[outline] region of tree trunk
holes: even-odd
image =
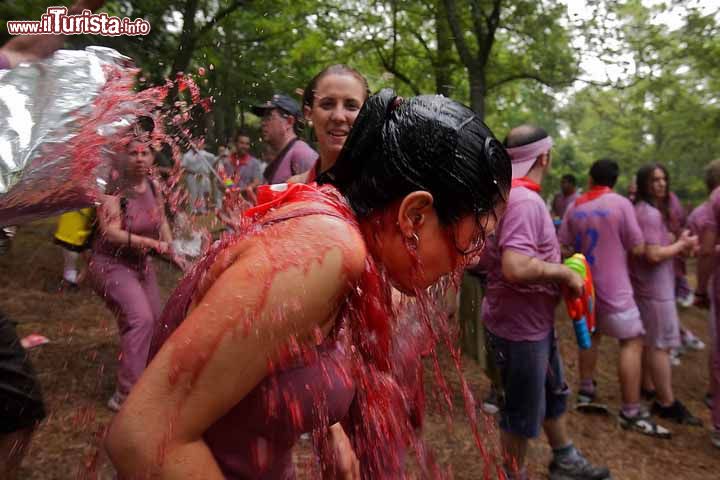
[[[187,0],[185,6],[183,13],[183,28],[176,56],[174,60],[171,72],[171,79],[177,72],[186,72],[192,57],[196,43],[195,20],[199,1],[197,0]]]
[[[453,42],[445,8],[442,0],[436,0],[435,5],[435,29],[437,45],[437,56],[433,65],[435,75],[436,93],[449,97],[451,96],[452,82],[451,76],[452,48]]]
[[[486,85],[485,72],[481,69],[472,69],[468,68],[468,76],[470,87],[470,105],[472,110],[479,116],[482,121],[485,117],[485,105]]]

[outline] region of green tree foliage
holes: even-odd
[[[214,97],[213,111],[205,121],[210,146],[227,141],[239,126],[257,127],[257,118],[247,114],[250,105],[280,90],[294,95],[325,65],[346,62],[367,76],[372,91],[389,85],[405,96],[426,93],[442,93],[471,105],[501,138],[513,126],[528,121],[545,127],[556,140],[553,173],[546,186],[555,189],[560,174],[575,173],[583,182],[590,162],[605,155],[618,159],[623,166],[622,188],[642,163],[656,160],[668,165],[678,192],[696,200],[704,193],[700,172],[705,162],[720,156],[718,93],[720,89],[720,35],[717,11],[702,10],[691,2],[669,1],[649,8],[642,0],[585,0],[587,14],[569,19],[564,1],[556,0],[229,0],[107,0],[103,10],[114,15],[145,18],[153,25],[149,35],[137,37],[74,36],[68,42],[74,49],[91,44],[107,45],[133,58],[142,71],[140,85],[160,84],[180,70],[194,74],[205,95]],[[21,2],[0,2],[0,41],[7,41],[6,20],[39,18],[49,3],[45,0],[29,0]],[[580,70],[580,60],[592,57],[619,73],[605,81]],[[669,12],[683,21],[677,27],[656,20]],[[196,75],[200,67],[205,67],[205,77]]]
[[[720,123],[720,108],[718,104],[720,63],[716,54],[720,51],[720,37],[718,33],[717,12],[702,13],[698,8],[684,8],[675,13],[683,16],[683,26],[671,30],[666,24],[653,21],[654,16],[667,12],[667,4],[650,9],[637,0],[621,5],[612,12],[617,20],[617,32],[634,73],[617,84],[599,86],[589,85],[573,95],[562,115],[569,128],[568,140],[578,153],[578,159],[584,170],[597,158],[610,157],[619,161],[623,169],[622,187],[626,186],[639,166],[651,162],[659,162],[667,166],[671,174],[672,188],[684,198],[697,202],[706,193],[702,177],[702,168],[709,161],[720,156],[720,140],[717,134]]]

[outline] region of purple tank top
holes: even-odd
[[[155,239],[160,239],[160,229],[162,225],[162,216],[161,207],[157,201],[153,184],[149,181],[147,187],[144,192],[133,197],[122,196],[120,200],[121,204],[122,229],[134,234]],[[129,264],[138,265],[143,263],[147,255],[134,248],[129,248],[124,245],[119,245],[106,241],[102,235],[97,235],[93,245],[93,253],[112,257]]]
[[[322,441],[329,426],[341,420],[361,464],[362,477],[378,480],[403,478],[405,446],[412,444],[420,448],[416,429],[420,426],[424,402],[421,365],[417,349],[425,346],[426,335],[420,328],[417,338],[391,347],[394,314],[389,283],[380,272],[372,259],[368,257],[363,275],[342,306],[333,330],[319,347],[304,349],[272,370],[250,393],[204,433],[204,438],[226,479],[242,479],[285,480],[295,478],[290,450],[301,433],[312,431],[316,451],[327,452],[328,445]],[[150,360],[185,318],[200,280],[224,250],[239,238],[250,238],[270,224],[305,215],[330,215],[347,221],[357,228],[356,220],[345,199],[332,187],[294,184],[276,199],[263,197],[274,188],[269,186],[258,192],[259,206],[244,212],[251,221],[243,224],[240,231],[217,242],[193,268],[171,296],[155,329],[149,356]],[[303,208],[294,211],[285,217],[271,216],[264,218],[261,211],[267,212],[280,205],[305,200],[316,201],[332,209]]]
[[[346,417],[354,398],[355,390],[351,369],[348,334],[343,321],[339,319],[333,331],[318,348],[304,350],[263,379],[251,392],[205,432],[204,439],[227,480],[257,479],[262,480],[289,480],[295,478],[291,449],[302,433],[326,428]],[[260,224],[254,228],[226,237],[215,245],[179,285],[168,302],[155,330],[149,357],[150,361],[165,341],[185,318],[200,278],[214,262],[220,252],[238,238],[251,236],[264,225]],[[280,219],[275,219],[272,223],[299,216],[315,214],[330,214],[326,211],[306,211]]]

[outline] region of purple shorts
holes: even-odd
[[[664,349],[679,347],[681,343],[680,339],[679,322],[675,300],[657,300],[639,297],[636,297],[636,302],[638,306],[646,333],[645,340],[645,345],[657,348]]]
[[[597,331],[602,334],[620,340],[630,339],[645,335],[646,332],[642,322],[640,312],[637,306],[625,311],[609,313],[598,315],[597,320]]]

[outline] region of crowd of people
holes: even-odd
[[[575,253],[583,253],[593,273],[597,324],[589,350],[579,349],[578,411],[605,410],[594,376],[602,337],[618,339],[619,422],[623,428],[664,440],[672,436],[666,422],[702,427],[702,423],[676,396],[672,386],[672,352],[684,346],[703,348],[698,339],[680,325],[676,302],[710,308],[709,324],[713,327],[707,401],[713,417],[712,443],[720,448],[720,355],[715,304],[720,297],[720,282],[713,282],[720,206],[720,161],[707,166],[708,200],[685,218],[663,165],[650,164],[635,172],[632,200],[613,191],[621,172],[617,161],[601,158],[590,167],[588,192],[578,193],[575,177],[566,174],[550,209],[541,196],[541,184],[551,169],[553,140],[540,126],[518,125],[500,142],[472,110],[446,97],[429,95],[403,99],[387,88],[372,96],[364,75],[345,65],[332,65],[319,72],[306,86],[301,104],[283,93],[251,108],[260,121],[267,163],[251,155],[252,136],[242,129],[213,155],[200,140],[190,143],[181,160],[190,215],[217,215],[230,227],[192,265],[174,249],[172,231],[148,129],[133,128],[103,202],[94,210],[64,214],[55,237],[64,250],[64,282],[77,285],[84,277],[116,317],[120,348],[116,390],[106,405],[115,412],[104,445],[121,478],[293,478],[292,448],[303,433],[310,433],[324,478],[361,479],[404,478],[407,452],[415,450],[429,476],[436,474],[431,455],[423,455],[423,358],[438,339],[426,312],[440,313],[438,295],[427,293],[442,278],[467,271],[483,280],[482,323],[502,448],[498,474],[508,479],[527,479],[527,444],[544,430],[553,453],[548,476],[554,480],[600,480],[612,478],[608,468],[592,464],[574,445],[566,421],[570,391],[564,376],[555,325],[558,302],[583,295],[584,279],[561,260]],[[14,374],[0,383],[0,478],[13,478],[35,427],[46,415],[39,384],[10,321],[0,314],[0,371]],[[166,304],[162,307],[152,256],[163,257],[186,272]],[[49,55],[57,44],[38,51],[14,41],[0,49],[0,69]],[[682,258],[698,255],[698,284],[692,299]],[[316,150],[298,134],[304,122],[313,130]],[[77,251],[86,249],[87,275],[80,273]]]

